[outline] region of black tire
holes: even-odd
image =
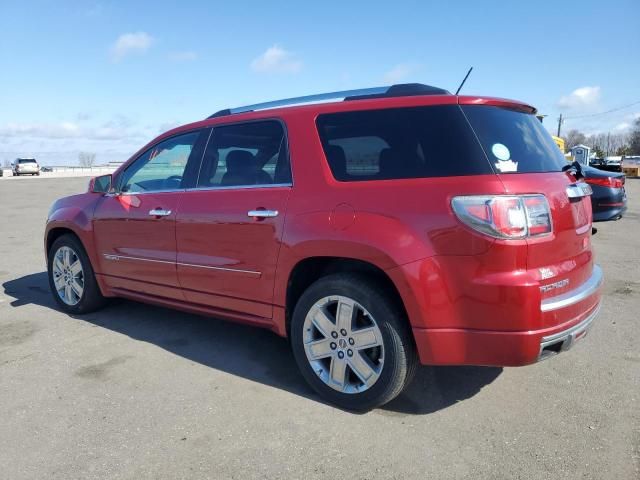
[[[399,395],[412,378],[418,363],[415,347],[407,320],[401,306],[397,304],[383,287],[360,274],[338,273],[321,278],[312,284],[303,294],[295,306],[291,324],[290,334],[293,353],[302,374],[311,387],[329,402],[348,410],[367,411],[385,404]],[[306,356],[304,344],[304,323],[308,312],[319,300],[332,295],[340,295],[356,301],[370,313],[381,332],[384,349],[384,364],[376,382],[366,390],[359,393],[344,393],[329,386],[315,372]]]
[[[100,309],[106,304],[106,300],[101,293],[90,261],[81,243],[75,235],[69,234],[65,234],[56,239],[53,243],[48,253],[48,276],[50,288],[54,299],[61,309],[67,313],[76,315],[89,313]],[[83,273],[84,283],[84,288],[78,302],[74,305],[70,305],[64,302],[58,293],[54,282],[53,267],[54,257],[56,253],[61,247],[69,247],[75,252],[81,264]]]

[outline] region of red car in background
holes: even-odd
[[[326,399],[345,408],[364,410],[386,403],[403,391],[418,364],[524,366],[564,351],[586,333],[599,309],[602,271],[594,262],[591,243],[592,217],[589,186],[572,171],[564,171],[565,159],[535,116],[535,108],[521,102],[486,97],[453,95],[439,88],[412,84],[298,98],[222,111],[204,120],[171,130],[146,145],[114,174],[93,179],[88,192],[58,200],[51,209],[44,238],[51,289],[60,307],[71,314],[83,314],[101,307],[107,297],[122,297],[264,327],[290,339],[296,361],[307,382]]]

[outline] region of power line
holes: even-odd
[[[612,109],[602,112],[592,114],[588,114],[576,116],[563,117],[563,119],[576,119],[599,116],[610,113],[624,109],[628,108],[635,105],[640,104],[640,100],[635,102],[634,102],[627,105]]]

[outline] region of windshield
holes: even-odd
[[[560,171],[568,163],[550,135],[534,115],[498,107],[477,105],[479,106],[462,106],[463,110],[476,133],[496,173],[531,173]]]
[[[36,160],[34,159],[20,159],[17,161],[21,164],[28,163],[36,163]]]

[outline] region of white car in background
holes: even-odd
[[[27,175],[40,175],[40,167],[37,162],[35,158],[17,158],[12,164],[12,170],[14,176]]]

